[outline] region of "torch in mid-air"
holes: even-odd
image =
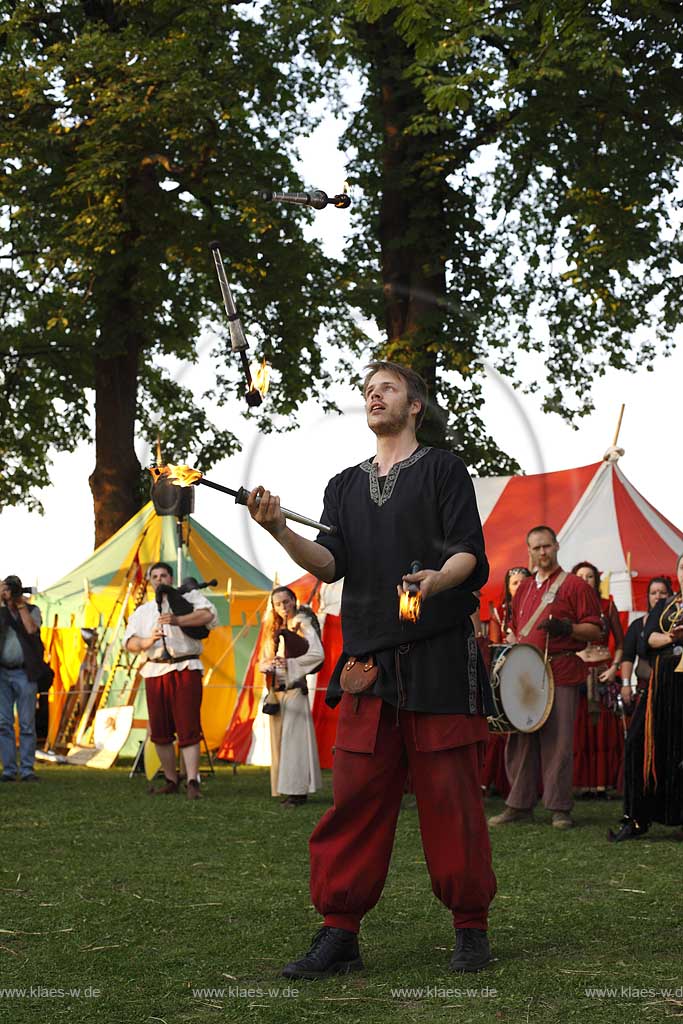
[[[269,383],[270,369],[265,359],[259,368],[252,374],[247,355],[248,345],[227,278],[220,250],[220,242],[212,241],[210,245],[227,316],[232,351],[239,354],[240,359],[247,384],[246,400],[249,407],[253,408],[259,406],[268,390]]]

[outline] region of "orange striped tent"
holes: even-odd
[[[336,728],[337,711],[325,705],[325,689],[342,650],[341,625],[339,614],[341,583],[329,585],[321,584],[309,573],[286,585],[296,593],[299,602],[311,605],[317,613],[322,629],[322,640],[325,653],[325,661],[315,680],[315,687],[309,690],[321,768],[332,767],[332,750]],[[270,765],[270,743],[267,717],[259,713],[265,696],[265,680],[257,667],[264,638],[268,625],[268,615],[266,615],[257,639],[238,702],[217,754],[220,759],[239,764]]]

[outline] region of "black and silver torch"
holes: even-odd
[[[239,354],[240,360],[247,384],[246,402],[251,407],[258,407],[262,401],[262,396],[259,390],[254,385],[247,355],[248,345],[226,275],[218,241],[213,241],[208,244],[213,256],[227,317],[232,351]]]
[[[351,204],[351,200],[346,191],[334,196],[330,197],[323,190],[315,189],[300,193],[286,193],[269,190],[263,190],[258,193],[261,200],[268,202],[281,202],[298,205],[307,206],[317,210],[323,209],[329,205],[339,209],[348,208]]]

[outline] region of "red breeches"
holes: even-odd
[[[322,818],[310,839],[312,901],[328,925],[358,932],[362,918],[378,901],[386,879],[407,772],[411,773],[418,810],[422,843],[434,895],[451,910],[456,928],[487,928],[487,910],[496,890],[480,783],[483,742],[469,742],[461,727],[462,716],[435,715],[401,710],[396,720],[396,709],[374,697],[362,697],[355,711],[353,699],[345,694],[340,712],[333,770],[333,805]]]
[[[149,721],[152,742],[161,745],[173,744],[177,733],[178,743],[181,748],[198,744],[201,738],[200,710],[202,697],[202,674],[200,670],[184,669],[180,671],[173,671],[157,677],[149,677],[145,679]]]

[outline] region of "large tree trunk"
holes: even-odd
[[[129,227],[120,246],[129,258],[95,286],[93,299],[98,305],[100,322],[107,325],[94,356],[96,466],[89,479],[94,505],[96,547],[107,540],[138,511],[141,505],[141,469],[134,447],[140,357],[145,345],[145,311],[139,297],[134,298],[139,275],[144,269],[135,258],[136,244],[144,233],[140,226],[141,210],[153,207],[158,193],[153,166],[147,163],[131,175],[127,188],[126,207]]]
[[[387,342],[382,354],[387,358],[410,365],[426,379],[432,400],[419,436],[423,442],[445,447],[447,415],[438,405],[437,357],[443,330],[447,286],[446,282],[447,238],[444,228],[446,184],[440,150],[443,142],[428,134],[412,135],[405,132],[412,115],[423,107],[423,100],[402,74],[414,59],[412,53],[394,29],[392,16],[386,16],[373,24],[362,26],[370,63],[369,78],[381,118],[382,146],[382,173],[380,186],[379,233]]]
[[[96,467],[89,480],[94,503],[95,523],[95,546],[102,544],[133,516],[140,508],[139,488],[141,468],[134,450],[134,428],[135,424],[138,376],[139,346],[131,343],[124,354],[109,358],[95,357]]]

